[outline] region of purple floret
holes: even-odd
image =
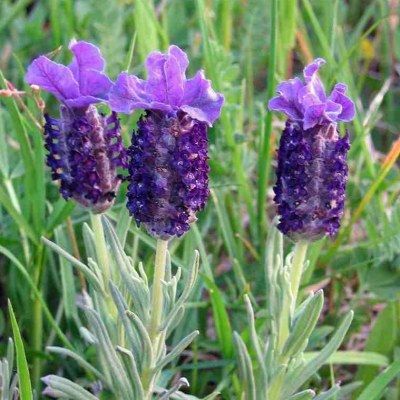
[[[325,64],[325,60],[318,58],[304,69],[304,82],[298,78],[291,79],[283,82],[278,85],[277,90],[278,95],[270,100],[268,106],[270,110],[282,112],[287,116],[289,120],[298,122],[305,130],[312,128],[317,125],[341,122],[349,122],[354,118],[355,112],[354,104],[346,94],[347,86],[341,82],[335,85],[331,94],[327,96],[323,85],[317,74],[319,68]]]
[[[330,95],[326,96],[324,87],[317,75],[317,70],[326,62],[318,58],[304,69],[305,83],[297,78],[281,83],[277,88],[278,96],[270,100],[269,109],[283,112],[288,118],[280,142],[278,153],[277,181],[274,187],[275,196],[274,201],[278,206],[279,222],[278,227],[280,231],[295,240],[316,240],[325,236],[333,237],[337,234],[344,211],[346,186],[348,174],[347,155],[350,146],[348,134],[341,138],[336,123],[352,121],[355,114],[354,104],[346,95],[346,86],[341,83],[337,84]]]
[[[84,41],[73,41],[70,42],[69,48],[73,54],[73,61],[67,66],[52,61],[45,56],[41,56],[34,60],[28,68],[27,73],[25,78],[28,84],[38,86],[44,90],[50,92],[62,103],[71,108],[83,108],[95,103],[106,101],[110,90],[112,86],[112,81],[104,74],[105,62],[98,48],[92,44]]]
[[[211,87],[210,81],[205,78],[203,71],[198,71],[193,78],[186,79],[186,70],[189,63],[187,55],[179,47],[172,45],[165,54],[157,51],[151,53],[146,60],[147,80],[143,80],[133,75],[121,73],[111,91],[109,103],[111,108],[116,112],[129,113],[136,109],[157,110],[167,113],[176,113],[179,109],[198,121],[205,122],[211,126],[215,120],[219,117],[224,100],[223,95],[215,92]]]
[[[61,181],[60,192],[65,199],[72,198],[83,206],[92,208],[93,212],[103,212],[113,204],[117,191],[121,182],[121,177],[116,173],[117,167],[127,167],[127,155],[121,139],[119,122],[115,112],[108,117],[101,116],[94,106],[90,106],[82,113],[78,115],[65,106],[61,106],[61,120],[55,119],[46,115],[45,134],[45,146],[49,153],[47,157],[47,165],[52,169],[52,179]]]
[[[208,155],[207,124],[196,120],[180,110],[176,115],[171,115],[158,111],[149,111],[138,121],[138,132],[132,136],[132,144],[129,150],[130,160],[129,168],[130,182],[128,189],[128,200],[127,207],[136,220],[138,224],[143,224],[150,233],[156,237],[166,240],[174,236],[180,236],[189,230],[190,224],[196,220],[196,212],[204,208],[209,195],[208,182]]]

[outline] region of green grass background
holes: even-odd
[[[357,107],[357,116],[352,124],[347,125],[352,144],[349,157],[350,174],[346,212],[341,232],[334,242],[326,240],[313,244],[309,252],[310,262],[303,284],[305,290],[323,287],[327,298],[324,318],[309,344],[309,351],[318,351],[340,317],[349,309],[355,310],[355,318],[336,362],[323,369],[312,385],[326,389],[334,379],[347,383],[362,379],[365,386],[376,376],[378,368],[369,357],[355,356],[347,351],[365,351],[379,353],[387,357],[387,363],[398,359],[400,311],[399,295],[400,279],[400,174],[396,161],[400,151],[399,131],[400,125],[400,47],[399,2],[395,0],[129,0],[122,1],[87,0],[1,0],[0,8],[0,188],[0,354],[5,352],[8,337],[12,334],[7,308],[7,297],[11,300],[24,343],[33,382],[38,388],[40,376],[57,371],[73,379],[90,379],[72,362],[64,363],[44,352],[45,345],[70,342],[85,352],[76,324],[80,317],[75,302],[75,294],[81,290],[82,282],[69,264],[45,249],[40,236],[51,238],[77,256],[82,252],[82,223],[89,218],[87,212],[61,199],[45,165],[45,153],[41,128],[42,114],[34,95],[23,79],[25,68],[39,54],[50,53],[59,62],[69,62],[67,44],[73,38],[92,41],[100,47],[107,61],[107,72],[113,80],[122,69],[143,75],[143,62],[150,51],[177,44],[189,53],[191,76],[198,68],[204,68],[215,89],[225,94],[226,102],[220,121],[209,131],[212,194],[207,209],[199,215],[199,221],[184,238],[171,242],[174,265],[187,266],[195,249],[199,249],[202,260],[202,275],[197,293],[183,322],[172,340],[176,342],[192,329],[200,329],[201,334],[186,357],[166,371],[165,378],[183,372],[191,383],[190,394],[204,396],[218,386],[224,399],[235,399],[239,383],[234,372],[233,330],[246,331],[243,294],[248,293],[264,305],[263,267],[266,236],[275,215],[272,199],[275,151],[283,125],[283,119],[266,111],[267,100],[274,94],[276,83],[302,71],[303,65],[317,56],[328,61],[320,73],[328,88],[338,81],[346,82]],[[151,276],[154,242],[132,222],[127,240],[128,248],[134,258],[142,260]],[[126,221],[124,187],[115,207],[107,215],[116,221]],[[124,141],[128,144],[138,116],[122,117]],[[400,397],[400,381],[394,381],[385,394],[389,400]],[[41,93],[46,102],[46,110],[56,116],[58,106],[51,96]],[[260,327],[265,320],[265,310],[261,307],[256,311]],[[25,92],[8,97],[12,88]],[[84,354],[89,361],[93,355],[89,351]]]

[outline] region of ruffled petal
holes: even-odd
[[[104,99],[108,98],[108,93],[112,85],[111,81],[103,72],[105,66],[105,62],[98,47],[90,43],[83,41],[78,42],[73,40],[68,47],[74,55],[74,58],[69,67],[78,83],[82,95],[97,97]]]
[[[75,79],[70,69],[65,66],[52,61],[44,56],[40,56],[32,62],[28,68],[27,73],[25,78],[27,83],[31,85],[36,85],[45,90],[53,94],[58,99],[63,102],[67,99],[79,97],[80,93],[78,83]]]
[[[278,111],[285,113],[288,117],[294,120],[301,120],[302,116],[301,109],[299,109],[299,92],[304,86],[303,82],[299,78],[295,78],[281,83],[277,86],[277,90],[278,96],[270,100],[267,107],[271,110]]]
[[[109,92],[113,84],[112,82],[104,73],[93,70],[85,70],[83,79],[81,79],[80,88],[81,95],[87,95],[99,98],[99,100],[108,100]]]
[[[317,74],[319,70],[326,62],[323,58],[318,58],[310,64],[304,68],[304,76],[307,88],[308,88],[309,92],[315,95],[322,101],[326,101],[326,96],[324,87],[322,83]]]
[[[338,120],[338,116],[340,115],[342,111],[342,107],[341,104],[336,103],[330,100],[329,99],[326,103],[325,114],[326,118],[330,121],[336,121]]]
[[[304,68],[304,82],[297,78],[282,82],[277,87],[277,96],[271,99],[268,104],[268,109],[276,111],[283,112],[290,120],[302,123],[304,129],[309,129],[317,124],[332,123],[339,121],[350,121],[354,118],[355,112],[354,103],[346,95],[346,85],[340,83],[335,86],[330,96],[327,98],[323,84],[317,75],[319,68],[325,64],[325,60],[318,58]]]
[[[72,40],[69,45],[70,50],[74,56],[72,61],[69,66],[75,77],[79,82],[80,71],[89,69],[99,71],[103,71],[105,66],[105,61],[98,47],[90,43],[84,41],[80,41]]]
[[[311,128],[320,123],[321,117],[323,117],[325,109],[325,104],[323,103],[319,103],[321,104],[316,104],[309,106],[306,110],[304,114],[303,127],[306,130]]]
[[[150,108],[151,100],[146,91],[146,82],[133,75],[128,75],[125,71],[118,76],[118,77],[110,92],[108,103],[113,111],[124,113],[130,113],[134,110],[140,108]]]
[[[180,107],[184,91],[185,73],[188,63],[186,54],[176,46],[170,46],[167,55],[156,51],[151,53],[147,59],[146,66],[148,77],[146,90],[148,94],[155,101],[168,104],[173,107]]]
[[[203,122],[205,122],[211,126],[216,119],[219,118],[224,101],[224,96],[221,94],[214,91],[211,86],[211,82],[205,78],[203,71],[198,71],[194,77],[186,81],[184,90],[184,94],[182,102],[184,104],[179,108],[188,113],[191,117]]]
[[[355,106],[352,100],[346,95],[347,87],[344,83],[336,84],[330,96],[329,95],[329,100],[339,104],[342,106],[342,110],[337,119],[344,122],[348,122],[354,119],[355,113]]]

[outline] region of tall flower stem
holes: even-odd
[[[281,354],[283,350],[290,333],[290,327],[291,319],[295,309],[300,285],[305,262],[308,245],[308,241],[300,241],[295,244],[290,274],[290,291],[287,291],[283,299],[282,307],[279,319],[279,324],[277,342],[277,350],[279,351],[280,355],[279,363],[286,364],[288,360]],[[284,379],[284,374],[278,374],[272,382],[268,391],[270,400],[279,400],[281,397],[281,392]]]
[[[304,268],[305,259],[307,251],[308,245],[308,241],[300,241],[295,244],[295,247],[293,257],[291,275],[290,279],[291,279],[292,305],[292,310],[294,310],[296,303],[299,289],[302,275]]]
[[[295,245],[290,275],[290,292],[283,300],[282,308],[279,323],[278,348],[282,351],[290,332],[290,319],[295,309],[300,285],[302,275],[304,268],[305,259],[308,246],[308,241],[298,241]]]
[[[168,246],[168,241],[164,240],[158,239],[156,249],[155,266],[152,290],[151,309],[151,313],[149,335],[153,345],[156,349],[159,336],[159,332],[163,309],[164,302],[162,284],[165,277],[166,258]]]
[[[151,343],[152,343],[152,359],[150,365],[145,368],[142,375],[142,382],[146,395],[146,400],[152,399],[154,381],[155,377],[152,372],[157,360],[157,354],[159,347],[159,341],[161,336],[160,327],[164,302],[162,285],[165,277],[166,260],[168,247],[168,241],[157,239],[154,274],[153,279],[151,302],[151,310],[149,326],[148,330]]]

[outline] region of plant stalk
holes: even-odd
[[[165,275],[166,260],[168,245],[168,241],[158,239],[156,249],[155,266],[152,289],[151,312],[150,326],[149,335],[151,340],[154,345],[158,342],[159,332],[163,309],[164,304],[162,283],[164,279]],[[154,348],[158,348],[155,345]]]
[[[292,311],[294,311],[296,304],[302,275],[304,268],[305,259],[307,251],[308,245],[308,241],[298,241],[295,245],[292,264],[292,268],[290,276],[291,281],[292,303]]]
[[[152,345],[152,359],[148,367],[144,369],[141,379],[146,395],[146,400],[149,400],[153,398],[153,388],[155,377],[153,373],[153,369],[157,362],[157,353],[159,346],[159,341],[161,337],[160,326],[162,318],[164,302],[163,293],[163,281],[165,277],[166,260],[168,247],[168,241],[158,239],[156,246],[155,266],[153,280],[151,302],[151,309],[150,320],[148,329],[149,335]]]

